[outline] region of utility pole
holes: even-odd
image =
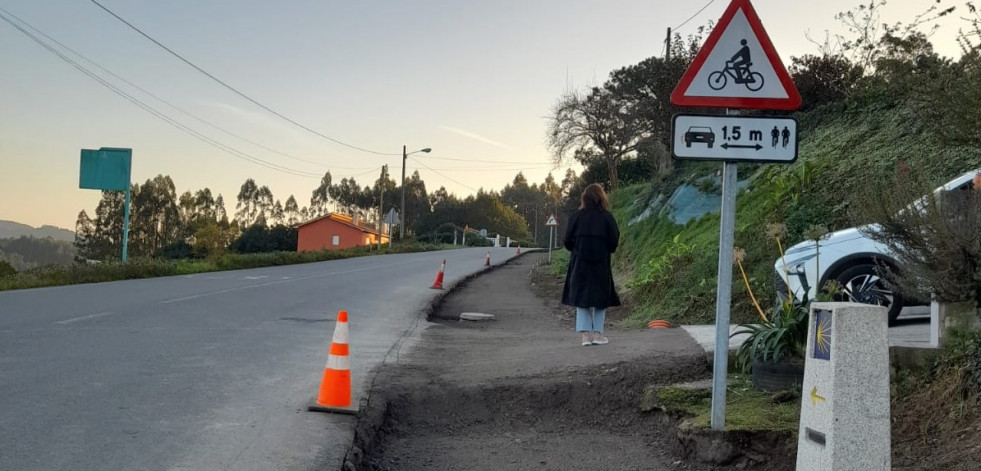
[[[400,211],[401,211],[399,223],[400,229],[400,244],[404,239],[404,229],[406,216],[405,211],[405,177],[407,153],[406,152],[406,147],[404,144],[403,149],[402,171],[401,184],[401,200]]]
[[[405,144],[403,146],[402,174],[401,187],[400,224],[399,222],[400,230],[400,243],[404,238],[404,228],[406,224],[405,197],[405,190],[406,182],[405,177],[407,156],[410,154],[415,154],[420,152],[425,153],[431,152],[431,148],[424,148],[408,154]]]
[[[382,247],[383,224],[384,226],[383,213],[385,184],[387,181],[387,165],[383,165],[381,175],[379,182],[380,190],[380,196],[377,227],[378,231],[378,247],[380,251]]]
[[[669,62],[671,58],[671,27],[667,28],[666,46],[665,61]]]

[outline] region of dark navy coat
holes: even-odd
[[[619,231],[615,220],[610,212],[600,209],[581,209],[571,215],[564,239],[564,246],[571,252],[569,264],[562,295],[562,304],[585,308],[604,308],[620,305],[620,300],[615,290],[611,267],[611,254],[615,252],[619,239]]]

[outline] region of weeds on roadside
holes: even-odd
[[[0,290],[24,289],[41,287],[126,280],[254,268],[315,262],[369,255],[437,250],[443,246],[424,244],[402,244],[369,251],[363,246],[345,250],[306,252],[274,252],[251,254],[227,254],[216,258],[200,260],[170,260],[146,258],[132,258],[126,264],[117,261],[95,264],[76,264],[67,266],[53,265],[42,266],[0,278]]]
[[[737,351],[736,358],[737,366],[743,371],[748,372],[753,362],[758,359],[769,362],[796,361],[803,361],[807,337],[810,301],[806,292],[798,299],[788,286],[787,298],[771,309],[769,316],[760,306],[754,294],[742,263],[746,251],[737,247],[734,251],[734,259],[738,267],[748,294],[761,319],[760,323],[742,324],[731,336],[749,334]],[[780,239],[786,231],[782,224],[770,224],[767,229],[767,234],[776,241],[781,259],[784,260],[784,253]],[[818,245],[828,232],[824,227],[813,226],[808,233]],[[826,293],[823,298],[831,299],[840,287],[828,282],[822,291]],[[829,288],[833,291],[827,292]]]

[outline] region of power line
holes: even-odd
[[[419,164],[427,169],[448,180],[475,192],[480,191],[472,187],[447,176],[435,170],[428,166],[424,163],[415,158],[415,156],[408,156]]]
[[[710,0],[709,2],[690,17],[679,25],[672,29],[675,31],[678,30],[696,17],[716,1],[717,0]]]
[[[461,158],[439,157],[430,156],[428,155],[424,156],[420,155],[419,157],[426,159],[439,160],[454,161],[458,161],[472,163],[489,163],[512,164],[519,164],[523,165],[527,164],[532,165],[545,165],[545,163],[530,163],[526,161],[509,161],[487,160],[467,159]]]
[[[304,125],[278,112],[259,102],[228,84],[190,61],[158,41],[95,0],[89,0],[94,4],[132,29],[169,53],[196,70],[241,97],[272,114],[304,130],[335,143],[349,148],[376,155],[397,156],[402,154],[376,151],[353,145],[323,134]]]
[[[319,178],[321,175],[287,167],[269,162],[226,145],[203,134],[183,124],[122,90],[64,54],[7,17],[8,11],[0,7],[0,18],[58,57],[84,74],[133,104],[143,109],[154,116],[196,138],[225,152],[258,165],[274,170],[298,176]]]
[[[8,15],[42,36],[113,77],[142,92],[156,100],[191,118],[223,133],[265,150],[294,160],[320,166],[326,166],[326,163],[302,158],[274,149],[249,139],[208,121],[160,97],[140,86],[93,61],[84,55],[45,33],[21,18],[8,11],[2,10]],[[365,167],[341,167],[331,166],[331,168],[351,170],[363,170]]]

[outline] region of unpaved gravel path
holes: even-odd
[[[536,296],[532,271],[545,255],[532,252],[470,280],[446,297],[423,328],[420,341],[400,356],[399,361],[378,371],[346,469],[384,470],[630,470],[709,469],[680,461],[673,425],[663,417],[639,412],[642,387],[709,377],[704,351],[682,329],[626,330],[607,327],[610,345],[582,347],[573,328],[572,310]],[[495,314],[496,321],[478,323],[455,320],[463,311]]]

